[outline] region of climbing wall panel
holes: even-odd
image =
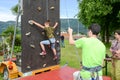
[[[53,60],[53,56],[54,56],[52,51],[50,47],[49,46],[45,46],[45,48],[47,53],[46,57],[45,55],[44,57],[39,55],[40,52],[42,51],[40,45],[39,46],[40,41],[44,40],[46,39],[43,29],[40,28],[35,25],[31,25],[27,22],[32,19],[33,20],[34,20],[39,23],[43,25],[46,20],[49,19],[51,22],[51,26],[52,26],[57,22],[59,23],[60,19],[59,21],[59,0],[23,0],[23,14],[21,18],[21,25],[22,41],[22,55],[21,57],[22,61],[21,65],[22,69],[22,72],[26,72],[29,71],[46,67],[54,65],[59,64],[60,58],[60,48],[59,43],[60,29],[59,25],[57,27],[54,34],[56,39],[56,47],[58,59],[57,60]]]

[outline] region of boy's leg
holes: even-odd
[[[44,40],[40,42],[40,45],[42,49],[42,53],[39,54],[41,55],[46,55],[46,51],[44,45],[49,45],[50,44],[49,40]]]
[[[51,44],[51,48],[53,52],[54,56],[53,60],[56,60],[57,59],[57,55],[55,47],[55,38],[51,38],[50,40]]]
[[[45,51],[45,48],[43,44],[42,43],[41,41],[40,44],[40,45],[42,49],[42,51]]]
[[[56,60],[57,59],[56,50],[57,49],[53,48],[52,49],[54,56],[53,60]]]
[[[41,51],[40,55],[46,55],[46,53],[44,45],[40,42],[40,45],[42,49],[42,53]]]

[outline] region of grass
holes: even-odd
[[[65,48],[61,48],[61,58],[60,65],[63,66],[67,63],[69,64],[67,65],[73,68],[79,69],[80,65],[81,57],[81,49],[78,49],[73,46],[74,45],[69,45],[68,40],[65,40]],[[108,72],[107,72],[109,77],[110,75],[111,77],[111,71],[110,73],[111,69],[111,63],[108,63]],[[107,52],[110,56],[109,47],[110,47],[107,43],[106,48],[107,46],[107,51],[106,54]],[[0,73],[0,80],[2,80],[2,76]],[[103,69],[103,72],[105,76],[105,69]]]
[[[3,75],[4,74],[0,73],[0,80],[3,80]]]
[[[79,58],[81,61],[81,54],[80,56],[81,50],[82,49],[78,49],[73,46],[74,45],[69,45],[67,40],[65,40],[65,48],[61,48],[61,61],[60,65],[65,65],[63,64],[68,63],[68,66],[75,68],[79,68],[80,64]]]

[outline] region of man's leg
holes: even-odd
[[[64,39],[63,41],[63,46],[65,49]]]
[[[80,77],[80,71],[77,71],[73,73],[73,80],[81,80]]]
[[[62,47],[64,47],[63,42],[64,41],[61,41]]]

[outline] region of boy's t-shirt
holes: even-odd
[[[50,38],[54,38],[54,28],[52,27],[45,27],[44,29],[46,32],[47,37]]]
[[[101,67],[104,59],[105,59],[106,49],[104,45],[99,39],[95,38],[82,38],[80,39],[79,39],[75,41],[75,46],[78,48],[82,48],[82,65],[88,67],[88,68],[93,67],[100,66],[101,64]],[[91,77],[91,73],[87,71],[83,70],[82,70],[80,74],[83,78],[90,78]],[[99,71],[99,75],[102,75],[102,71],[103,70]]]

